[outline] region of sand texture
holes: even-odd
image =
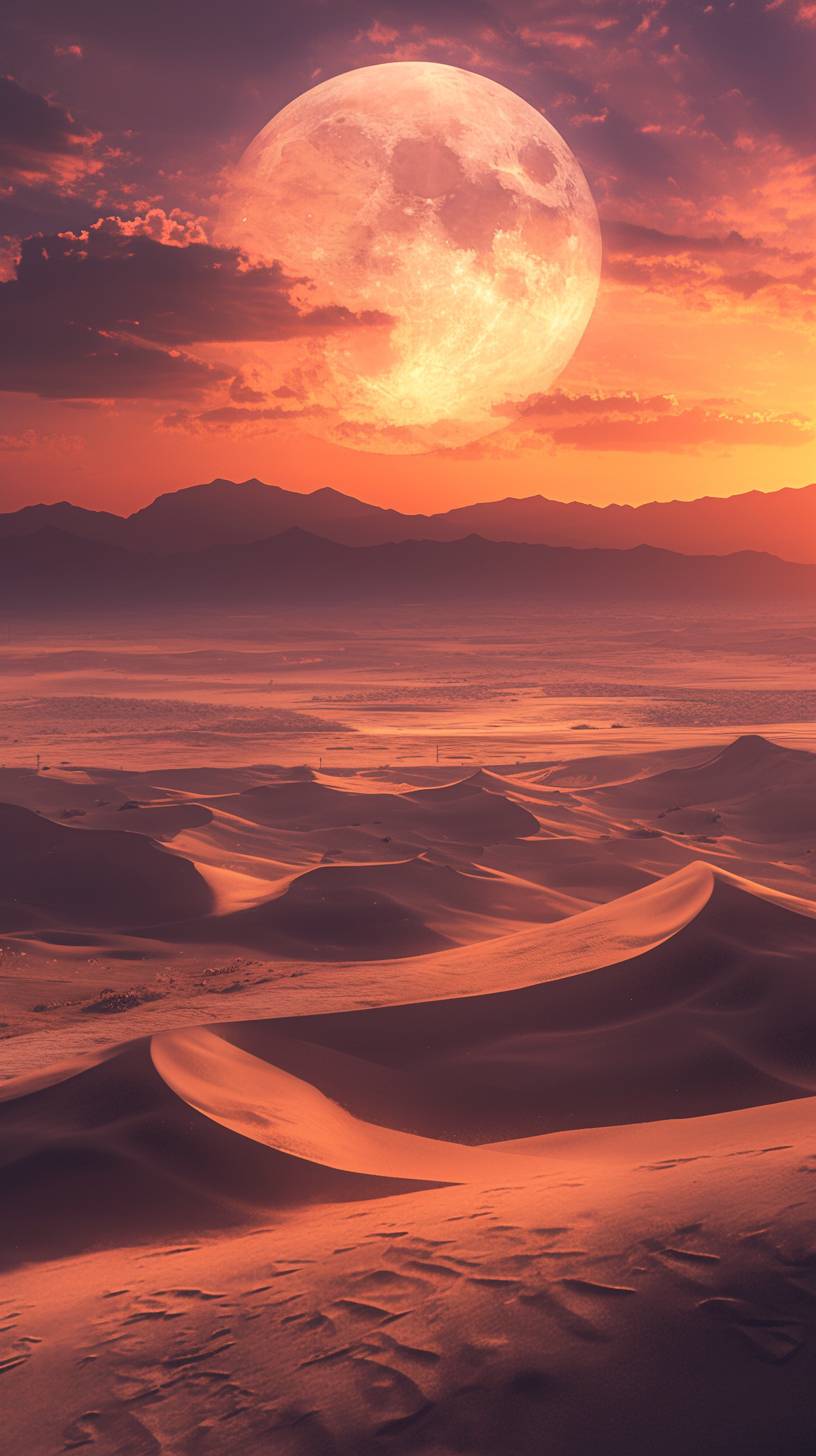
[[[381,1453],[664,1456],[805,1456],[816,1448],[816,887],[816,754],[749,733],[733,739],[490,767],[349,768],[5,769],[0,775],[0,1265],[0,1389],[8,1450],[28,1456],[83,1449],[103,1455],[377,1456]]]

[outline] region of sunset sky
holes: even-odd
[[[293,489],[332,485],[378,503],[423,511],[512,494],[629,502],[805,484],[816,479],[816,13],[812,0],[586,0],[434,1],[394,4],[302,0],[295,8],[254,0],[216,6],[161,0],[114,6],[95,0],[11,0],[0,27],[6,76],[0,80],[0,263],[0,508],[59,498],[118,511],[132,510],[162,491],[216,477],[257,477]],[[514,400],[501,431],[457,449],[405,456],[354,451],[307,435],[308,412],[262,394],[236,360],[235,339],[262,339],[284,352],[331,334],[346,303],[310,319],[290,280],[273,266],[247,269],[238,254],[214,241],[214,224],[230,171],[254,136],[282,106],[321,81],[352,68],[398,60],[431,60],[463,67],[499,81],[540,110],[568,142],[588,178],[601,218],[604,255],[600,297],[582,343],[553,388]]]

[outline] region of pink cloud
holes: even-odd
[[[619,451],[694,452],[702,447],[767,446],[800,446],[814,439],[813,424],[800,416],[753,412],[731,413],[695,406],[657,417],[620,419],[592,420],[547,431],[556,444],[582,450]]]

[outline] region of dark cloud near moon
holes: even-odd
[[[64,136],[103,133],[114,154],[128,149],[127,178],[131,196],[154,197],[158,169],[174,175],[173,205],[200,208],[203,175],[239,154],[242,144],[282,106],[318,79],[416,47],[428,57],[492,74],[544,109],[579,156],[593,188],[602,180],[621,198],[643,198],[667,188],[695,190],[700,179],[686,156],[688,129],[659,126],[683,99],[687,104],[683,119],[700,118],[702,148],[733,146],[746,130],[775,135],[803,153],[810,153],[816,129],[816,25],[800,23],[804,0],[739,0],[666,0],[648,4],[643,0],[416,0],[350,0],[341,7],[310,0],[290,8],[258,0],[236,0],[229,6],[158,0],[112,6],[104,0],[75,0],[68,17],[62,0],[10,0],[0,19],[0,49],[29,85],[34,76],[51,124],[70,111],[79,120],[63,124]],[[0,231],[22,234],[31,224],[18,198],[3,204]],[[113,154],[103,163],[114,196],[124,163]],[[59,57],[72,46],[82,48],[81,64]],[[92,218],[76,212],[66,225],[84,225]],[[395,36],[389,51],[381,37]],[[596,115],[603,124],[584,125]]]
[[[668,233],[664,230],[627,221],[614,219],[606,221],[605,236],[608,246],[635,254],[654,255],[675,255],[679,253],[712,254],[749,251],[756,245],[755,241],[734,230],[722,235]]]
[[[7,190],[48,186],[57,191],[72,191],[82,177],[102,166],[93,152],[100,135],[77,121],[63,106],[22,86],[12,76],[0,76],[0,185]]]
[[[195,242],[179,247],[126,231],[129,225],[112,218],[86,232],[30,238],[24,243],[15,278],[0,285],[0,388],[55,397],[185,397],[235,373],[233,369],[200,361],[187,352],[194,344],[248,340],[278,340],[388,323],[380,314],[353,314],[341,305],[309,310],[298,307],[291,296],[294,283],[276,264],[253,267],[236,251]]]

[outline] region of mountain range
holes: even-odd
[[[525,601],[546,604],[550,612],[613,606],[694,607],[700,610],[811,605],[816,601],[816,566],[784,562],[766,553],[741,552],[722,557],[684,555],[646,546],[620,550],[582,549],[487,540],[474,534],[454,541],[409,540],[370,546],[348,546],[294,527],[262,540],[163,554],[135,551],[50,528],[0,541],[0,603],[8,611],[66,615],[67,611],[175,611],[183,608],[242,609],[296,606],[310,608],[399,605],[503,604]]]
[[[0,516],[0,540],[52,529],[89,541],[134,552],[171,555],[260,541],[295,528],[347,546],[372,546],[409,540],[456,541],[475,534],[488,540],[585,549],[625,550],[642,545],[695,556],[720,556],[742,551],[768,552],[790,562],[816,564],[816,485],[765,493],[754,491],[728,497],[601,507],[579,502],[560,502],[537,496],[478,503],[430,515],[412,515],[370,504],[327,487],[303,494],[251,479],[240,483],[218,480],[162,494],[150,504],[127,517],[61,502],[31,506]]]

